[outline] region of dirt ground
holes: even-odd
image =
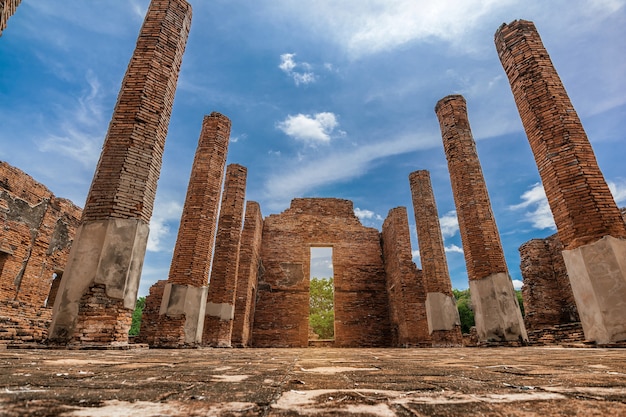
[[[347,416],[626,416],[626,349],[522,348],[395,349],[346,349],[312,348],[306,349],[71,350],[8,349],[0,350],[0,416]]]

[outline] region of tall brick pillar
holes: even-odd
[[[539,171],[563,247],[563,255],[586,338],[599,343],[605,343],[626,340],[626,226],[598,165],[585,132],[533,23],[528,21],[519,20],[500,26],[495,35],[495,43],[501,62],[506,73]]]
[[[54,343],[100,344],[127,343],[131,317],[135,304],[147,241],[150,221],[179,71],[191,23],[191,7],[185,0],[152,0],[138,38],[136,47],[127,70],[86,202],[80,227],[77,231],[54,308],[49,338]]]
[[[238,271],[234,321],[231,341],[233,345],[244,347],[248,345],[255,309],[259,270],[261,266],[260,254],[262,237],[263,221],[259,204],[253,201],[247,201],[246,208],[244,226],[241,236],[241,240]]]
[[[20,4],[22,0],[0,0],[0,36],[2,36],[2,31],[6,28],[8,19],[15,13],[16,9]]]
[[[202,344],[217,347],[230,347],[233,327],[237,282],[242,225],[245,196],[247,169],[240,165],[232,164],[227,167],[226,176],[220,211],[217,235],[209,285],[202,341]]]
[[[226,116],[214,112],[204,118],[191,173],[168,279],[164,287],[159,310],[145,309],[142,321],[141,339],[152,346],[169,347],[197,344],[201,343],[207,294],[207,285],[215,239],[220,198],[230,134],[231,122]]]
[[[459,95],[452,95],[439,100],[435,109],[439,120],[451,181],[465,257],[478,337],[481,342],[492,342],[527,341],[527,336],[518,303],[508,271],[497,227],[492,211],[490,201],[469,123],[465,99]]]
[[[436,204],[428,170],[419,170],[410,174],[409,179],[412,196],[421,262],[423,274],[423,280],[426,293],[426,307],[429,331],[433,340],[433,346],[462,346],[462,338],[459,315],[453,294],[441,231]]]

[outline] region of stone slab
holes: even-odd
[[[437,292],[428,292],[426,298],[426,308],[429,332],[431,334],[435,331],[440,331],[453,330],[457,326],[461,325],[459,314],[454,298],[445,294]]]
[[[197,287],[186,285],[182,285],[166,283],[159,313],[160,315],[175,316],[185,315],[185,320],[184,331],[186,344],[191,344],[200,343],[202,339],[202,333],[204,326],[204,317],[206,309],[206,302],[208,287]]]

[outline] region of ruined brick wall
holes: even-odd
[[[21,0],[0,0],[0,36],[2,36],[2,31],[6,28],[8,19],[14,14],[17,8],[21,2]]]
[[[142,318],[139,335],[135,339],[135,343],[145,343],[151,346],[172,347],[176,347],[185,345],[184,335],[180,330],[185,324],[185,316],[170,317],[159,314],[165,286],[168,280],[159,280],[150,287],[149,291],[142,314]]]
[[[44,186],[22,171],[0,160],[0,339],[10,343],[27,342],[37,342],[45,339],[51,316],[52,296],[53,276],[61,277],[81,214],[81,209],[68,200],[56,197]]]
[[[247,201],[246,208],[244,226],[241,237],[235,308],[235,314],[231,341],[234,346],[244,347],[248,345],[249,341],[255,309],[258,284],[258,274],[262,266],[260,260],[260,254],[262,238],[263,220],[259,204],[253,201]]]
[[[116,327],[116,334],[111,334],[108,328],[98,326],[93,314],[108,305],[111,311],[101,311],[104,322],[110,317],[132,316],[147,240],[148,225],[151,218],[164,147],[176,89],[178,76],[191,24],[191,6],[184,0],[152,0],[139,34],[136,46],[125,75],[86,202],[81,224],[68,265],[61,298],[57,297],[50,332],[50,342],[87,344],[94,340],[116,342],[127,340],[127,329]],[[99,260],[90,265],[79,255],[82,251],[99,252]],[[98,291],[98,286],[106,282],[107,292]],[[67,285],[74,290],[70,292],[63,291]],[[100,335],[92,335],[91,331],[100,331]],[[111,297],[123,303],[112,302]],[[79,304],[76,315],[75,303]],[[110,269],[105,274],[103,268]],[[84,338],[78,337],[90,333]]]
[[[217,226],[218,213],[230,133],[231,122],[226,116],[214,112],[204,117],[193,164],[168,278],[170,284],[204,287],[208,284],[209,271],[214,250],[214,243]],[[153,346],[178,346],[180,342],[185,340],[185,320],[181,321],[181,317],[160,311],[161,298],[154,301],[150,298],[156,295],[163,297],[163,287],[153,293],[152,288],[145,302],[157,305],[156,309],[144,309],[141,322],[158,323],[152,326],[142,326],[140,338]],[[167,342],[166,334],[172,339]],[[169,305],[169,300],[163,301]]]
[[[565,250],[570,250],[596,241],[608,235],[618,238],[626,238],[626,228],[610,191],[598,166],[595,156],[582,125],[574,108],[533,23],[529,21],[518,20],[508,24],[503,24],[495,33],[495,44],[503,67],[509,79],[512,91],[534,156],[559,234]]]
[[[391,345],[386,282],[379,235],[377,230],[364,227],[354,214],[352,202],[338,199],[315,198],[311,199],[293,199],[290,208],[280,214],[268,216],[264,219],[261,258],[264,270],[259,279],[258,295],[253,327],[252,345],[259,347],[304,347],[308,346],[309,312],[310,247],[332,247],[335,291],[335,345],[340,347],[387,346]]]
[[[429,332],[425,306],[426,298],[426,292],[423,280],[424,276],[423,272],[418,270],[412,259],[410,236],[407,211],[405,207],[398,207],[389,211],[388,215],[383,224],[381,236],[385,271],[387,277],[386,290],[388,294],[392,342],[393,346],[403,347],[414,346],[432,346],[432,342]]]
[[[533,239],[523,244],[519,249],[521,262],[520,267],[523,280],[522,294],[524,303],[525,314],[524,321],[528,330],[537,330],[557,325],[570,323],[579,321],[576,305],[563,258],[561,254],[563,247],[556,234],[544,239]],[[529,333],[529,337],[534,336]]]
[[[488,193],[469,123],[465,99],[459,95],[453,95],[440,100],[435,108],[439,119],[442,133],[444,148],[448,162],[451,184],[455,201],[469,280],[478,280],[496,273],[508,273],[500,238],[494,218]]]
[[[227,168],[223,194],[220,209],[219,221],[209,285],[202,343],[206,345],[226,347],[231,345],[231,340],[235,305],[240,246],[247,174],[247,168],[237,164],[230,164]]]

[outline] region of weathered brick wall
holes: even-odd
[[[0,160],[0,320],[3,324],[0,328],[0,340],[15,343],[23,341],[36,342],[43,340],[46,336],[51,314],[51,303],[48,299],[52,295],[51,287],[55,274],[61,276],[68,256],[70,247],[81,215],[81,209],[68,200],[55,197],[47,188],[22,171]]]
[[[223,194],[220,209],[219,221],[207,298],[207,304],[202,341],[204,345],[219,346],[230,346],[231,342],[236,294],[240,246],[247,174],[247,168],[237,164],[230,164],[227,168]],[[226,310],[229,314],[223,314]]]
[[[191,171],[189,182],[167,283],[197,287],[207,286],[211,262],[214,250],[214,243],[217,226],[218,213],[230,133],[231,122],[226,116],[214,112],[204,117]],[[153,301],[152,289],[146,299],[147,303],[154,303],[157,307],[153,309],[144,309],[141,322],[159,323],[158,326],[142,327],[140,340],[144,340],[152,346],[176,346],[185,339],[185,321],[166,313],[159,317],[161,298]],[[163,287],[154,294],[163,297]],[[171,340],[167,341],[165,335],[171,335]]]
[[[412,196],[422,271],[424,289],[425,293],[442,294],[448,297],[453,297],[452,288],[445,252],[436,203],[428,170],[420,170],[410,173],[409,179]],[[430,334],[434,344],[438,346],[462,345],[462,335],[460,325],[456,325],[446,330],[435,330]]]
[[[478,280],[496,273],[508,273],[500,238],[493,214],[487,189],[469,124],[465,99],[459,95],[451,95],[439,101],[435,110],[439,119],[445,152],[447,157],[452,189],[457,209],[460,233],[462,238],[468,276],[469,280]]]
[[[387,294],[385,289],[386,283],[379,234],[377,230],[362,226],[354,214],[352,202],[338,199],[315,198],[311,199],[294,199],[290,208],[280,214],[267,216],[264,221],[261,256],[264,272],[259,277],[258,295],[253,327],[252,345],[259,347],[304,347],[308,345],[309,311],[310,247],[332,247],[335,291],[335,345],[343,347],[376,346],[387,346],[391,345]]]
[[[140,343],[145,343],[151,346],[164,347],[179,347],[185,345],[184,333],[179,330],[185,325],[185,317],[181,315],[177,317],[170,317],[159,314],[165,286],[169,282],[166,280],[160,280],[151,286],[143,309],[139,335],[136,337],[135,342]]]
[[[195,155],[173,256],[168,279],[173,284],[189,285],[200,287],[207,285],[215,236],[217,227],[218,213],[228,147],[231,123],[226,116],[214,112],[204,117],[200,136]]]
[[[260,254],[262,238],[263,220],[259,204],[253,201],[247,201],[246,208],[244,226],[241,237],[235,308],[235,314],[231,341],[234,346],[244,347],[248,346],[256,304],[256,296],[258,284],[258,274],[262,266],[260,260]]]
[[[100,158],[83,213],[83,220],[103,220],[111,218],[135,218],[150,221],[175,92],[180,68],[191,23],[191,6],[184,0],[152,0],[138,38],[136,46],[124,78]]]
[[[390,210],[383,224],[381,238],[385,271],[387,277],[386,290],[388,295],[392,342],[393,346],[432,346],[432,342],[429,332],[425,306],[426,294],[424,283],[424,275],[416,266],[412,260],[409,225],[407,212],[405,207],[398,207]]]
[[[50,342],[63,344],[75,342],[89,344],[126,342],[130,323],[126,318],[134,306],[147,240],[147,229],[151,217],[162,158],[179,73],[191,23],[191,6],[184,0],[152,0],[140,31],[135,49],[124,78],[83,212],[81,231],[89,229],[86,233],[79,233],[74,246],[74,253],[99,250],[99,261],[89,264],[70,256],[64,285],[78,290],[65,292],[57,299],[50,331]],[[96,241],[94,229],[107,237]],[[103,291],[96,279],[106,282],[107,291]],[[113,325],[110,319],[117,316],[121,325]],[[116,245],[110,239],[116,238],[120,240]],[[101,322],[105,322],[112,327],[102,327]],[[77,315],[73,306],[79,303]],[[104,268],[110,269],[105,273],[99,273]],[[92,269],[86,273],[80,269]]]
[[[626,238],[626,228],[610,191],[598,166],[595,156],[582,125],[574,108],[533,23],[529,21],[518,20],[501,26],[495,34],[495,44],[503,67],[509,79],[511,87],[542,181],[564,249],[569,250],[594,242],[607,235],[619,238]]]
[[[547,327],[579,321],[576,305],[563,258],[561,254],[563,247],[556,234],[544,239],[533,239],[523,244],[519,249],[521,262],[520,267],[524,284],[522,290],[525,313],[524,321],[528,330],[537,330]],[[529,338],[533,338],[533,334],[529,333]]]
[[[21,0],[0,0],[0,36],[2,36],[2,31],[6,28],[8,19],[14,14],[17,8],[21,2]]]

